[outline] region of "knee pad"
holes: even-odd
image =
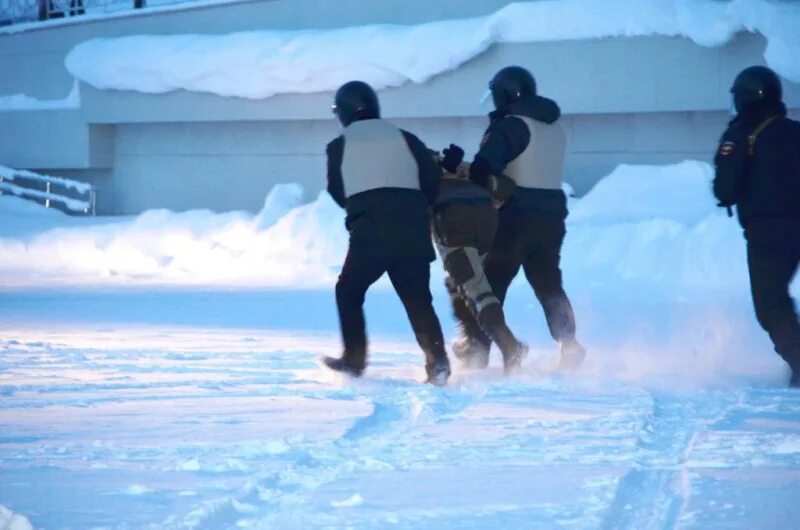
[[[465,284],[476,276],[476,272],[472,261],[466,248],[462,247],[458,247],[449,251],[444,258],[444,265],[453,282],[459,286]]]

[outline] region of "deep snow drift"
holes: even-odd
[[[42,285],[130,285],[153,284],[243,285],[260,287],[313,288],[333,285],[346,250],[347,235],[343,225],[343,212],[324,191],[313,203],[297,206],[303,192],[296,184],[276,186],[256,216],[241,211],[221,214],[201,210],[178,213],[156,209],[132,218],[76,218],[40,208],[12,197],[0,196],[0,286],[11,287]],[[564,273],[571,282],[613,282],[619,280],[638,280],[689,289],[696,285],[719,287],[740,291],[748,289],[743,244],[738,224],[715,206],[710,192],[711,168],[705,163],[690,161],[667,167],[622,166],[602,181],[585,198],[570,200],[569,234],[564,249]]]
[[[767,38],[766,62],[785,78],[800,83],[800,65],[794,52],[800,47],[800,6],[790,2],[770,2],[766,0],[734,0],[730,3],[713,0],[547,0],[511,4],[486,17],[432,22],[413,26],[377,25],[325,30],[257,31],[218,35],[141,35],[89,40],[76,46],[65,58],[66,69],[75,77],[100,89],[134,90],[149,93],[161,93],[179,89],[258,99],[278,94],[329,91],[352,79],[362,79],[377,89],[425,81],[438,74],[452,70],[488,49],[492,44],[649,35],[684,36],[703,46],[721,46],[740,31],[760,32]]]

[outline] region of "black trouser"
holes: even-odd
[[[748,264],[752,297],[758,322],[769,335],[777,352],[788,363],[795,373],[800,372],[800,323],[795,305],[789,293],[789,287],[800,263],[800,221],[785,221],[770,219],[750,221],[746,231]]]
[[[364,368],[366,364],[367,348],[367,340],[363,306],[366,290],[386,272],[394,288],[405,308],[418,343],[425,354],[427,366],[432,366],[436,360],[446,359],[443,336],[439,320],[434,311],[429,284],[430,280],[430,261],[424,257],[378,257],[363,253],[355,252],[350,247],[336,286],[336,297],[344,348],[344,357],[349,365],[358,368]]]
[[[558,341],[575,339],[576,328],[573,309],[562,285],[562,276],[560,268],[560,252],[566,232],[564,220],[555,215],[540,214],[533,212],[515,212],[510,214],[501,212],[496,238],[484,264],[484,269],[495,296],[503,303],[510,284],[521,267],[543,308],[551,336]],[[478,339],[488,343],[488,336],[475,335]],[[465,314],[460,310],[459,315]]]

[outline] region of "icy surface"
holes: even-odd
[[[161,93],[179,89],[256,99],[283,93],[303,93],[333,90],[348,80],[363,79],[378,89],[410,83],[422,83],[436,75],[454,69],[488,49],[494,43],[544,41],[656,35],[688,37],[702,46],[720,46],[740,31],[761,32],[767,39],[765,61],[786,78],[800,83],[800,64],[795,57],[800,45],[800,5],[790,2],[770,2],[766,0],[734,0],[730,3],[713,0],[547,0],[511,4],[486,17],[440,21],[410,26],[376,25],[324,30],[267,30],[218,35],[140,35],[89,40],[76,46],[65,58],[66,68],[77,78],[101,89],[134,90],[149,93]]]
[[[746,300],[702,291],[693,302],[621,283],[612,294],[582,286],[572,289],[582,337],[591,351],[585,367],[573,376],[552,373],[557,354],[529,290],[515,288],[507,306],[512,327],[532,345],[533,354],[521,375],[505,379],[496,353],[486,373],[457,369],[450,386],[441,389],[423,385],[422,357],[411,339],[401,306],[386,289],[369,294],[366,310],[373,341],[370,366],[364,380],[348,380],[322,370],[315,359],[339,352],[333,296],[330,291],[174,291],[8,292],[0,310],[0,503],[27,517],[36,528],[182,529],[273,528],[555,528],[789,528],[800,514],[800,393],[782,389],[786,373],[752,318]],[[454,336],[441,287],[435,297],[449,337]]]

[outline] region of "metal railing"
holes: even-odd
[[[0,0],[0,26],[4,26],[21,23],[73,17],[89,14],[102,14],[151,7],[195,2],[199,0]]]
[[[13,169],[0,165],[0,195],[11,194],[41,203],[48,208],[53,207],[58,202],[63,210],[73,213],[81,213],[92,216],[96,215],[96,206],[97,192],[96,188],[87,183],[64,178],[38,174],[30,171]],[[70,192],[85,197],[85,199],[77,198],[65,195]],[[59,189],[61,193],[56,193],[54,189]]]
[[[84,0],[56,0],[38,0],[38,20],[44,20],[58,18],[62,18],[66,16],[76,16],[85,14]]]
[[[21,22],[27,22],[37,19],[39,0],[0,0],[0,26]]]

